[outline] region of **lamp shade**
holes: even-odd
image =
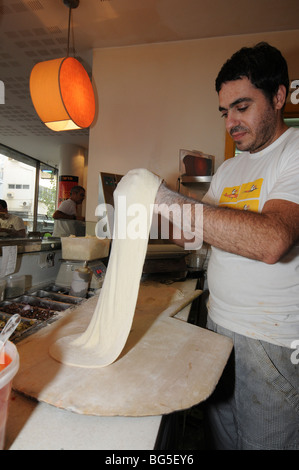
[[[65,57],[36,64],[33,68],[30,77],[30,91],[32,102],[37,113],[46,126],[55,131],[59,131],[77,129],[89,127],[92,123],[95,115],[95,101],[93,89],[87,72],[79,61],[71,57]]]

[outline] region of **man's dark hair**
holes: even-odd
[[[7,209],[7,204],[5,200],[0,199],[0,205],[2,209]]]
[[[253,47],[244,47],[235,53],[222,67],[216,79],[215,86],[218,94],[223,83],[247,77],[255,87],[262,90],[264,94],[272,104],[274,96],[277,92],[280,85],[284,85],[286,89],[286,97],[289,90],[289,82],[288,67],[286,61],[279,50],[265,42],[262,42]]]
[[[73,186],[70,191],[70,193],[71,195],[75,193],[80,193],[78,192],[84,191],[85,193],[85,189],[82,186],[76,185],[77,186]]]

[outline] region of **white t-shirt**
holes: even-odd
[[[4,219],[0,218],[0,227],[2,228],[13,229],[17,231],[25,229],[25,225],[23,219],[15,215],[11,214],[10,213],[7,219]]]
[[[237,333],[288,347],[296,347],[291,345],[294,340],[299,340],[299,246],[298,244],[276,264],[270,265],[226,252],[213,247],[208,268],[208,285],[210,293],[209,306],[209,315],[218,324]],[[299,204],[299,130],[290,128],[273,143],[262,151],[252,154],[245,152],[223,163],[213,178],[210,188],[203,201],[211,204],[261,212],[266,201],[272,199],[283,199]]]
[[[76,211],[76,204],[72,199],[68,199],[64,201],[63,201],[58,208],[58,210],[68,215],[72,216],[76,216],[77,212]]]
[[[76,235],[76,226],[77,220],[61,219],[55,219],[54,222],[53,237],[63,237],[72,235]],[[58,210],[70,216],[76,216],[76,212],[77,208],[76,203],[71,199],[67,199],[62,202],[58,208]]]

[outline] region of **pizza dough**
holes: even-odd
[[[137,300],[144,261],[146,254],[154,204],[156,195],[162,179],[145,169],[136,169],[130,171],[122,178],[114,192],[114,226],[112,247],[108,266],[100,296],[89,326],[83,334],[75,334],[61,338],[51,345],[49,352],[52,357],[62,363],[73,366],[91,368],[107,366],[116,360],[123,348],[127,340],[133,320]]]

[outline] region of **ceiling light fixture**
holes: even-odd
[[[64,4],[69,7],[68,36],[67,53],[66,57],[60,58],[38,63],[33,67],[30,77],[30,94],[35,109],[38,115],[44,124],[52,130],[57,131],[80,129],[89,127],[93,122],[95,114],[95,100],[92,85],[88,75],[81,63],[76,59],[69,56],[70,28],[71,14],[72,8],[77,8],[79,4],[79,0],[63,0]]]

